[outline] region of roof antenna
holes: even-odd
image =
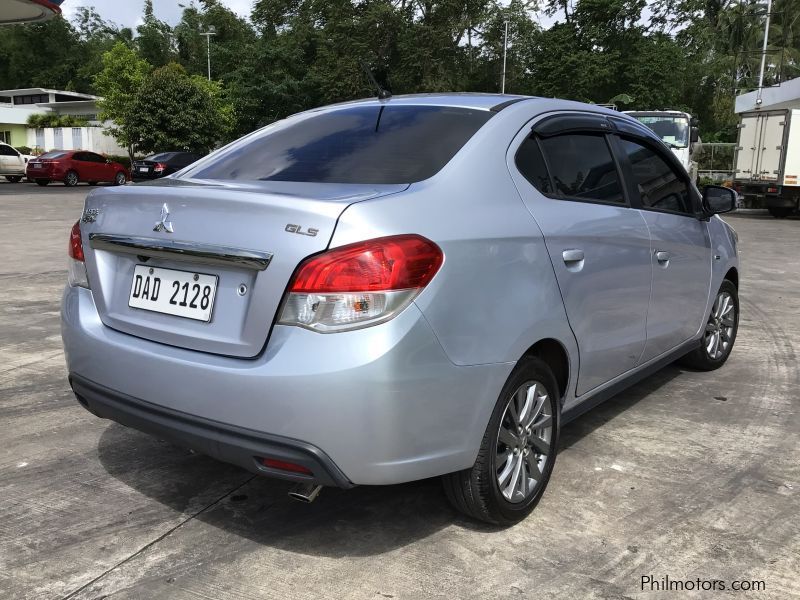
[[[362,68],[370,82],[376,91],[377,98],[381,100],[391,98],[392,94],[388,91],[382,88],[367,65],[364,61],[359,61]]]

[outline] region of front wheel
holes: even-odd
[[[443,482],[446,495],[455,508],[469,516],[495,525],[511,525],[523,519],[534,509],[546,487],[555,462],[559,427],[559,397],[555,377],[546,363],[536,357],[525,357],[518,363],[505,385],[496,404],[483,438],[476,462],[471,468],[444,476]]]
[[[739,306],[738,291],[735,285],[729,280],[724,280],[716,297],[706,324],[701,346],[683,357],[680,362],[688,367],[704,371],[714,370],[722,366],[728,358],[731,352],[737,336],[739,319]]]
[[[12,183],[18,183],[22,180],[22,176],[5,176],[6,180]]]
[[[122,172],[118,172],[115,176],[114,183],[114,185],[121,186],[119,185],[123,185],[126,183],[127,179],[126,175]]]

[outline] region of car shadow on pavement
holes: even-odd
[[[663,386],[682,374],[686,371],[675,364],[671,364],[644,379],[640,382],[586,412],[564,426],[561,432],[559,451],[564,451],[582,439],[618,416],[645,398],[655,393]]]
[[[287,497],[293,483],[254,475],[244,470],[186,450],[115,423],[109,423],[98,442],[98,458],[108,474],[138,492],[176,511],[191,513],[197,496],[215,497],[208,491],[221,481],[228,482],[216,497],[222,499],[203,510],[194,518],[235,536],[300,554],[330,556],[366,556],[384,553],[418,541],[462,519],[447,503],[439,478],[398,485],[357,487],[347,490],[325,487],[314,504],[302,504]]]
[[[177,511],[186,512],[198,495],[210,496],[208,490],[221,481],[228,482],[220,491],[220,499],[201,510],[196,519],[232,535],[299,554],[334,557],[378,555],[413,543],[452,525],[476,531],[497,531],[496,527],[466,519],[449,506],[438,478],[390,486],[367,486],[344,490],[326,487],[313,504],[302,504],[287,498],[293,483],[253,475],[244,470],[186,450],[115,423],[110,423],[99,439],[98,456],[108,474],[142,494]],[[562,452],[681,374],[679,367],[669,366],[564,426],[560,446]]]

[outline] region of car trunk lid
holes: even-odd
[[[87,198],[82,227],[88,274],[100,318],[108,327],[139,337],[184,348],[238,357],[258,356],[267,339],[291,275],[301,260],[327,248],[339,216],[349,204],[404,190],[406,185],[315,184],[283,182],[224,183],[167,178],[154,185],[147,184],[97,190]],[[216,277],[216,291],[208,322],[131,307],[129,301],[136,273],[161,269],[180,271],[202,282]]]

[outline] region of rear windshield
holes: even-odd
[[[54,151],[53,152],[49,152],[45,153],[38,157],[41,159],[55,159],[60,158],[66,155],[68,153],[64,152]]]
[[[144,159],[146,161],[163,161],[168,160],[174,156],[175,156],[175,152],[167,152],[163,153],[160,153],[149,156]]]
[[[429,178],[441,169],[494,113],[489,111],[437,106],[394,106],[384,105],[355,106],[283,121],[238,143],[185,173],[184,177],[205,179],[384,184],[411,183]]]

